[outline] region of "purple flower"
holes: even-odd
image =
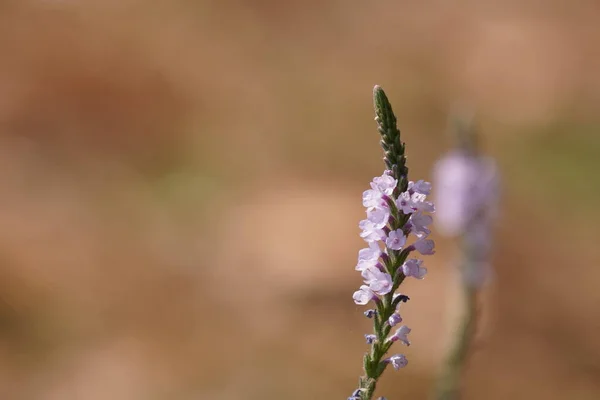
[[[387,225],[390,215],[390,211],[386,208],[380,208],[367,211],[367,218],[377,229],[381,229]]]
[[[360,236],[362,238],[367,242],[372,242],[384,239],[386,236],[385,232],[374,223],[367,219],[359,222],[359,228],[362,229]]]
[[[361,400],[361,397],[362,389],[356,389],[351,395],[351,396],[346,399],[348,400]]]
[[[370,242],[369,244],[369,248],[365,248],[360,250],[358,256],[358,261],[365,260],[371,261],[378,260],[381,255],[381,250],[379,246],[376,242]]]
[[[401,368],[405,367],[408,363],[408,362],[405,356],[401,354],[397,354],[392,356],[385,360],[385,362],[390,363],[391,363],[394,369],[398,370]]]
[[[452,236],[462,232],[469,221],[478,213],[484,212],[487,217],[493,217],[496,212],[496,205],[498,198],[498,191],[499,181],[496,164],[492,159],[470,154],[463,151],[454,151],[449,153],[437,162],[434,171],[434,175],[437,189],[436,194],[436,202],[439,209],[436,225],[441,234]]]
[[[374,268],[370,268],[362,271],[362,275],[365,279],[365,282],[373,292],[379,295],[384,295],[390,292],[392,288],[393,284],[390,274],[383,272],[378,269]]]
[[[401,250],[405,244],[406,242],[406,238],[401,228],[390,232],[385,242],[387,247],[393,250]]]
[[[422,194],[427,195],[429,195],[431,190],[431,183],[423,180],[420,180],[416,182],[410,181],[408,184],[408,190],[411,191]]]
[[[358,305],[365,305],[370,301],[376,299],[377,297],[369,287],[370,286],[362,285],[358,291],[354,292],[353,296],[354,302]]]
[[[388,196],[392,195],[393,191],[396,187],[398,181],[390,175],[391,171],[385,171],[383,175],[379,177],[375,177],[371,183],[371,189],[375,190],[384,195]]]
[[[365,207],[368,209],[372,209],[381,207],[387,204],[383,198],[381,192],[374,190],[367,190],[363,192],[362,200],[364,208]]]
[[[356,264],[355,270],[359,271],[363,271],[370,268],[374,268],[381,269],[382,267],[380,263],[376,260],[360,260],[357,265]]]
[[[423,262],[422,260],[414,259],[408,259],[402,266],[402,271],[404,275],[408,277],[410,276],[414,277],[418,279],[423,279],[427,272],[427,269],[421,266]]]
[[[410,346],[410,342],[407,337],[407,336],[411,331],[411,329],[405,325],[401,325],[397,330],[388,340],[389,340],[393,342],[399,341],[407,346]]]
[[[396,204],[397,208],[407,215],[413,212],[413,208],[414,209],[410,193],[407,191],[402,193],[401,193],[397,200],[396,199]]]
[[[418,238],[424,238],[428,236],[431,232],[428,226],[433,222],[433,218],[429,215],[426,215],[421,212],[418,212],[411,215],[409,219],[410,228],[410,232],[414,234]]]
[[[388,322],[388,324],[393,327],[394,326],[401,322],[402,322],[402,318],[399,313],[394,313],[389,317]]]
[[[435,208],[431,202],[426,201],[427,196],[424,194],[416,192],[412,193],[410,191],[402,192],[396,201],[396,205],[403,213],[407,215],[418,211],[425,212],[434,212]]]
[[[433,203],[426,201],[426,195],[419,193],[413,193],[411,196],[411,200],[412,204],[413,212],[419,211],[424,212],[434,212],[435,210]]]
[[[422,261],[405,259],[410,252],[416,251],[422,254],[434,254],[434,241],[426,239],[430,234],[431,216],[424,214],[435,211],[434,204],[426,199],[431,192],[432,184],[423,180],[408,181],[408,168],[406,164],[405,145],[401,138],[388,98],[378,85],[373,90],[376,120],[384,153],[384,160],[387,170],[380,176],[374,177],[370,183],[370,188],[362,193],[362,203],[366,210],[367,217],[359,223],[360,235],[369,245],[358,252],[358,260],[355,269],[361,272],[364,282],[353,295],[355,304],[364,305],[373,300],[376,306],[364,313],[367,318],[373,318],[373,331],[364,336],[371,349],[364,357],[364,375],[359,381],[359,388],[352,393],[348,400],[359,400],[365,397],[371,398],[383,369],[389,363],[397,370],[407,365],[407,358],[400,353],[389,357],[387,353],[393,342],[400,341],[406,345],[410,345],[407,335],[411,332],[407,326],[400,326],[392,336],[389,330],[401,324],[400,303],[409,301],[409,297],[395,292],[407,275],[422,278],[427,270],[421,267]],[[418,238],[410,246],[407,242],[411,234]],[[377,400],[386,400],[383,396]]]
[[[418,239],[411,247],[411,248],[417,250],[420,254],[425,255],[433,255],[435,252],[434,247],[435,249],[435,244],[433,240],[427,239]]]

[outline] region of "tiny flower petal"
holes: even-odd
[[[390,196],[395,188],[397,184],[397,180],[390,175],[386,173],[379,177],[375,177],[371,183],[371,188],[385,195]]]
[[[427,269],[421,266],[423,262],[422,260],[414,259],[408,259],[402,266],[402,271],[404,275],[408,277],[410,276],[414,277],[418,279],[423,279],[427,272]]]
[[[380,263],[376,260],[360,260],[357,265],[356,264],[355,270],[359,271],[363,271],[369,268],[378,268],[379,264]]]
[[[386,237],[385,233],[383,229],[379,228],[372,222],[367,219],[359,222],[359,228],[362,229],[360,236],[362,238],[367,242],[372,242],[382,240]]]
[[[376,335],[372,334],[365,334],[365,339],[367,344],[372,344],[376,339]]]
[[[363,206],[367,208],[367,209],[371,209],[379,207],[382,205],[382,201],[385,205],[385,201],[383,200],[381,192],[370,189],[372,190],[367,190],[363,192],[362,200],[363,202]]]
[[[411,246],[415,249],[421,254],[424,255],[431,255],[435,253],[435,244],[433,240],[427,239],[419,239]]]
[[[365,248],[360,250],[359,252],[358,259],[359,261],[363,260],[367,260],[371,261],[376,260],[381,256],[381,250],[378,244],[374,242],[370,242],[372,243],[369,243],[369,248]]]
[[[406,238],[402,230],[398,229],[399,230],[391,231],[389,234],[386,240],[386,246],[391,249],[394,250],[401,250],[405,244],[406,242]]]
[[[412,205],[411,197],[409,192],[407,191],[402,193],[401,193],[396,201],[396,205],[398,209],[402,211],[403,213],[408,215],[414,211]]]
[[[392,356],[385,360],[387,363],[391,363],[394,368],[394,369],[398,370],[401,368],[405,367],[408,363],[408,362],[405,356],[401,354],[397,354]]]
[[[393,341],[391,342],[399,341],[406,345],[406,346],[410,346],[410,342],[407,337],[407,336],[411,331],[411,329],[405,325],[400,326],[397,330],[388,340]]]
[[[402,318],[399,313],[395,313],[391,315],[388,320],[388,324],[393,327],[394,326],[401,322],[402,322]]]
[[[393,284],[390,274],[381,271],[375,268],[370,268],[362,271],[362,275],[365,279],[365,283],[370,286],[369,287],[372,291],[379,295],[384,295],[390,292],[392,288]]]
[[[420,180],[416,182],[410,181],[408,185],[408,189],[420,194],[429,195],[431,190],[431,183],[423,180]]]
[[[428,226],[433,222],[433,218],[429,215],[425,215],[421,212],[417,212],[413,214],[409,217],[409,222],[411,229],[411,233],[412,233],[419,238],[424,238],[428,236],[431,232]]]
[[[388,209],[384,208],[376,208],[378,209],[367,210],[367,220],[371,222],[376,229],[381,229],[387,225],[389,219],[390,213]]]
[[[348,400],[361,400],[361,397],[362,389],[356,389],[351,395],[351,396],[346,399]]]
[[[410,197],[410,205],[413,212],[419,211],[424,212],[434,212],[435,210],[433,203],[426,201],[426,195],[419,193],[413,193]]]
[[[377,314],[376,310],[372,309],[370,309],[366,311],[365,310],[364,314],[367,318],[371,319],[372,318]]]
[[[354,302],[358,305],[365,305],[376,297],[372,290],[367,286],[366,285],[362,285],[358,291],[354,292],[353,296]]]

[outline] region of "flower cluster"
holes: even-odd
[[[368,378],[376,380],[389,363],[395,370],[406,366],[408,361],[402,353],[384,358],[391,345],[397,341],[409,347],[410,342],[407,336],[411,330],[407,325],[401,325],[390,335],[391,329],[401,323],[403,319],[398,311],[400,303],[408,300],[407,296],[394,293],[406,277],[423,278],[427,272],[422,260],[408,257],[416,252],[422,255],[430,255],[434,253],[434,242],[428,238],[431,231],[428,226],[432,223],[432,217],[426,213],[434,213],[434,204],[426,200],[431,190],[431,183],[423,181],[408,182],[407,191],[399,192],[397,181],[387,169],[382,176],[373,178],[371,188],[363,193],[363,205],[366,209],[367,218],[359,222],[360,235],[369,245],[359,251],[357,264],[355,269],[361,273],[365,283],[353,294],[354,302],[359,305],[365,305],[372,301],[377,308],[365,311],[366,316],[374,320],[374,333],[365,335],[366,342],[372,346],[371,352],[365,356],[365,369]],[[362,392],[358,389],[349,399],[359,399]],[[415,237],[413,243],[409,244],[411,237]],[[371,398],[367,396],[361,398]]]
[[[373,302],[375,309],[366,310],[365,316],[373,320],[374,332],[364,336],[371,349],[364,357],[363,364],[365,375],[360,378],[358,387],[347,400],[371,400],[378,380],[388,366],[398,369],[407,366],[407,358],[402,354],[387,356],[388,351],[395,342],[410,346],[408,335],[411,329],[405,325],[397,326],[403,321],[399,311],[400,303],[409,301],[408,296],[396,292],[406,277],[423,278],[427,271],[421,259],[407,257],[414,254],[429,255],[434,253],[434,242],[428,239],[432,218],[428,213],[434,213],[434,204],[426,199],[431,190],[431,184],[422,180],[414,182],[408,180],[408,169],[406,165],[405,146],[396,125],[396,119],[386,95],[380,87],[376,86],[373,93],[377,127],[380,134],[386,168],[382,175],[373,179],[368,190],[363,193],[363,205],[366,209],[366,219],[360,221],[361,236],[369,246],[359,251],[356,268],[362,275],[364,283],[353,295],[354,302],[360,306]]]
[[[364,284],[353,295],[354,302],[359,305],[365,305],[372,300],[377,305],[378,310],[367,310],[366,315],[371,318],[384,319],[379,322],[391,327],[401,322],[402,318],[395,308],[389,317],[383,301],[386,295],[391,296],[392,302],[397,304],[406,298],[392,295],[405,277],[423,278],[427,272],[422,260],[414,258],[406,259],[414,250],[422,255],[434,255],[434,242],[427,238],[431,231],[427,228],[432,222],[432,217],[424,213],[434,212],[434,205],[426,199],[431,190],[431,184],[422,180],[408,183],[408,189],[395,197],[394,193],[399,182],[391,176],[390,171],[385,171],[382,176],[373,178],[371,188],[363,193],[363,204],[366,208],[367,218],[359,222],[362,231],[360,235],[370,246],[360,250],[356,267],[364,279]],[[411,329],[402,325],[395,334],[386,340],[393,342],[398,340],[407,345],[411,344],[406,337]],[[406,365],[405,357],[400,355],[390,358],[389,362],[397,369]],[[379,339],[375,334],[366,335],[367,343],[372,344]],[[411,233],[416,238],[413,244],[407,246]]]

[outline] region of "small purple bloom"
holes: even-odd
[[[386,208],[376,208],[378,209],[367,210],[367,219],[374,225],[375,229],[381,229],[387,225],[390,215],[390,211]]]
[[[369,248],[365,248],[360,250],[358,256],[358,261],[365,260],[371,261],[375,260],[379,260],[378,259],[381,255],[381,250],[379,246],[376,242],[370,242],[369,244]]]
[[[402,229],[397,229],[399,230],[391,231],[389,234],[386,240],[386,246],[391,249],[394,250],[401,250],[405,244],[406,242],[406,238],[403,233]]]
[[[376,310],[372,309],[370,309],[366,311],[365,310],[364,314],[367,318],[371,319],[372,318],[377,314]]]
[[[394,326],[401,322],[402,322],[402,318],[399,313],[394,313],[389,317],[388,322],[388,324],[393,327]]]
[[[368,344],[372,344],[376,339],[377,338],[376,335],[372,334],[365,334],[366,343]]]
[[[397,200],[396,199],[396,204],[397,208],[407,215],[413,212],[413,209],[411,197],[410,193],[407,191],[402,193],[401,193]]]
[[[366,305],[368,302],[377,298],[375,294],[373,292],[369,287],[370,286],[362,285],[358,291],[354,292],[353,296],[354,302],[358,305]]]
[[[385,362],[390,363],[391,363],[394,368],[394,369],[398,370],[401,368],[405,367],[408,363],[408,362],[405,356],[401,354],[397,354],[392,356],[385,360]]]
[[[365,279],[365,282],[373,292],[379,295],[384,295],[390,292],[392,288],[393,284],[390,274],[381,271],[375,268],[370,268],[362,271],[362,275]]]
[[[411,196],[411,206],[414,212],[418,211],[425,212],[434,212],[435,210],[433,203],[426,201],[426,195],[419,193],[413,193]]]
[[[423,261],[418,259],[408,259],[402,266],[402,271],[404,275],[408,277],[411,276],[418,279],[423,279],[427,272],[427,270],[425,267],[421,267]]]
[[[408,185],[408,189],[413,191],[414,192],[426,195],[429,195],[432,187],[431,183],[423,180],[419,180],[416,182],[410,181]]]
[[[378,260],[360,260],[357,264],[355,268],[355,270],[359,271],[363,271],[369,268],[375,268],[380,269],[382,268]]]
[[[361,400],[361,396],[362,390],[360,389],[356,389],[356,390],[352,392],[351,396],[346,399],[348,400]]]
[[[425,255],[433,255],[435,252],[434,247],[435,249],[435,244],[433,240],[427,239],[418,239],[411,247],[419,252],[420,254]]]
[[[393,190],[395,189],[397,184],[397,180],[392,177],[392,176],[387,173],[390,171],[386,171],[383,175],[379,177],[375,177],[371,183],[371,188],[383,194],[388,196],[392,195]]]
[[[388,340],[393,341],[391,342],[399,341],[406,345],[406,346],[410,346],[410,342],[407,337],[407,336],[411,331],[411,329],[405,325],[401,325],[397,330]]]
[[[362,200],[363,202],[363,206],[368,209],[372,209],[377,208],[382,206],[382,204],[386,204],[382,197],[382,194],[378,191],[370,189],[372,190],[367,190],[363,192]]]
[[[359,228],[362,229],[360,236],[362,238],[367,242],[372,242],[384,239],[386,237],[385,232],[370,220],[366,219],[359,222]]]
[[[424,238],[428,236],[431,232],[428,226],[433,222],[433,218],[429,215],[426,215],[421,212],[417,212],[412,214],[409,219],[409,223],[411,227],[411,233],[415,234],[418,238]]]

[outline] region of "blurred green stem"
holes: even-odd
[[[461,386],[464,368],[469,356],[477,326],[477,298],[478,290],[476,286],[468,283],[463,278],[464,300],[464,309],[461,323],[456,333],[456,339],[451,348],[443,370],[438,380],[434,399],[439,400],[459,400],[461,397]]]

